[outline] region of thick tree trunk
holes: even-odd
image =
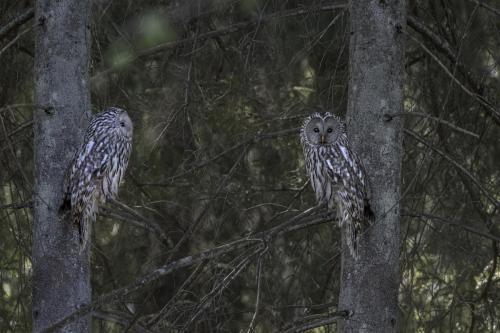
[[[368,175],[371,191],[371,204],[376,216],[376,223],[364,233],[360,242],[360,258],[356,261],[350,255],[344,240],[343,247],[341,285],[339,304],[339,310],[351,311],[351,316],[339,323],[341,332],[395,332],[398,314],[397,301],[399,280],[400,220],[399,208],[401,163],[402,159],[402,123],[399,117],[389,122],[385,121],[384,114],[403,112],[404,82],[405,10],[405,0],[351,0],[350,75],[347,117],[348,121],[348,132],[353,148],[362,158]]]
[[[80,254],[79,249],[77,228],[59,214],[58,210],[62,202],[63,186],[63,178],[76,149],[81,144],[84,130],[88,122],[90,107],[89,87],[90,15],[90,2],[79,0],[54,1],[48,0],[37,0],[35,11],[36,37],[35,52],[35,91],[36,107],[34,113],[34,144],[35,158],[33,262],[32,301],[33,331],[38,332],[71,313],[83,304],[88,304],[91,300],[89,251]],[[67,326],[59,331],[66,332],[87,332],[90,328],[90,319],[86,317]]]

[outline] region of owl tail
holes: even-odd
[[[72,212],[72,219],[74,226],[78,228],[78,232],[80,248],[80,253],[86,248],[89,242],[91,220],[84,210],[83,211],[79,210],[75,206],[75,208]]]
[[[90,230],[91,224],[88,218],[83,217],[79,220],[78,227],[79,235],[80,249],[80,253],[84,251],[84,249],[86,249],[90,242],[89,243],[90,235]]]
[[[346,228],[346,242],[349,249],[350,253],[356,261],[359,257],[358,250],[359,246],[359,242],[360,230],[359,226],[354,224],[355,223],[347,223],[345,224]]]
[[[92,227],[92,217],[86,216],[88,215],[83,214],[83,215],[79,221],[78,226],[78,234],[80,238],[80,253],[81,253],[89,246],[90,242],[90,236],[91,232],[90,228]]]

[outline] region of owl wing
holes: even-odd
[[[325,162],[326,160],[326,171],[328,176],[332,182],[332,183],[337,184],[341,181],[343,172],[342,171],[342,165],[338,162],[338,158],[336,153],[332,151],[325,156],[326,157]]]
[[[340,145],[339,148],[340,160],[344,162],[340,172],[340,176],[343,185],[346,198],[350,204],[348,208],[351,210],[351,216],[360,221],[364,220],[364,216],[365,206],[369,203],[367,202],[366,179],[366,173],[360,158],[347,146]]]
[[[357,220],[362,221],[367,217],[367,222],[371,222],[373,215],[367,199],[367,185],[366,174],[362,163],[358,156],[347,146],[339,145],[337,149],[334,149],[326,156],[327,172],[332,181],[342,183],[343,187],[338,194],[342,197],[342,201],[346,203],[345,207],[348,211],[349,215]]]
[[[79,229],[81,242],[85,242],[88,229],[90,225],[89,221],[94,219],[97,209],[97,201],[100,200],[99,185],[108,168],[109,155],[106,150],[105,145],[90,138],[81,148],[76,154],[70,169],[65,186],[65,191],[64,202],[61,208],[67,207],[71,209],[74,223],[78,225]]]
[[[351,253],[354,258],[358,258],[359,236],[365,223],[371,223],[373,214],[368,204],[366,192],[366,174],[361,161],[355,153],[346,146],[338,146],[338,149],[332,149],[331,155],[327,157],[326,162],[328,168],[327,173],[332,180],[340,180],[342,187],[338,192],[339,199],[341,203],[340,207],[340,224],[346,228],[346,242]]]
[[[76,194],[81,190],[86,188],[95,183],[103,177],[108,167],[109,156],[103,143],[98,143],[94,140],[91,139],[85,143],[77,153],[74,159],[69,176],[68,187],[69,193]]]
[[[338,146],[338,149],[333,149],[327,153],[325,157],[327,168],[327,173],[328,175],[334,183],[342,182],[344,186],[355,184],[357,188],[362,190],[365,196],[366,178],[364,168],[361,161],[356,154],[351,151],[347,146]]]
[[[351,176],[352,180],[356,183],[363,192],[365,192],[366,180],[366,174],[362,163],[358,156],[347,146],[342,146],[342,144],[339,148],[341,157],[346,163],[345,173],[347,173]]]
[[[363,164],[360,158],[352,150],[347,147],[341,147],[341,153],[345,156],[351,157],[345,161],[347,161],[349,171],[348,173],[352,177],[343,177],[344,183],[344,187],[350,185],[351,191],[355,193],[356,200],[358,204],[358,212],[364,216],[359,216],[360,219],[371,224],[374,220],[375,216],[370,206],[368,199],[368,184],[367,175]]]

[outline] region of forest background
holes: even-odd
[[[130,285],[169,262],[208,252],[209,256],[146,282],[108,302],[101,303],[93,313],[92,325],[95,332],[236,331],[287,331],[335,315],[339,298],[341,258],[340,232],[333,222],[325,222],[324,212],[316,212],[292,226],[285,224],[316,204],[308,183],[297,129],[315,104],[344,117],[348,105],[349,43],[350,31],[348,6],[346,1],[287,0],[123,1],[96,0],[92,1],[91,22],[90,88],[93,113],[111,105],[127,109],[135,125],[132,157],[118,201],[103,208],[94,227],[91,263],[92,294],[96,297]],[[494,332],[500,328],[500,270],[498,266],[499,219],[500,111],[500,6],[497,1],[457,0],[407,0],[405,26],[400,27],[406,39],[404,113],[387,111],[385,120],[404,119],[401,189],[401,237],[398,330],[404,332]],[[35,28],[33,0],[0,2],[0,243],[0,332],[28,332],[32,328],[31,297],[32,278],[34,141],[33,137]],[[238,240],[261,233],[276,235],[263,247],[238,247]],[[335,331],[336,324],[331,322],[320,330]],[[218,246],[232,243],[230,251]]]

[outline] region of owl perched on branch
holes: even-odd
[[[131,151],[133,125],[126,111],[115,107],[110,107],[104,111],[94,115],[89,126],[86,131],[83,144],[75,155],[67,174],[64,184],[64,197],[61,211],[71,211],[72,221],[78,226],[82,249],[86,247],[92,222],[95,220],[99,204],[103,204],[106,200],[115,198],[118,192],[119,184],[125,173]]]
[[[373,214],[367,201],[367,183],[366,174],[358,156],[351,150],[347,136],[345,123],[339,118],[332,114],[327,112],[323,114],[316,112],[304,120],[301,130],[301,140],[306,162],[306,166],[318,203],[327,205],[329,209],[337,206],[340,227],[345,226],[347,244],[353,257],[358,259],[358,244],[361,231],[373,221]]]

